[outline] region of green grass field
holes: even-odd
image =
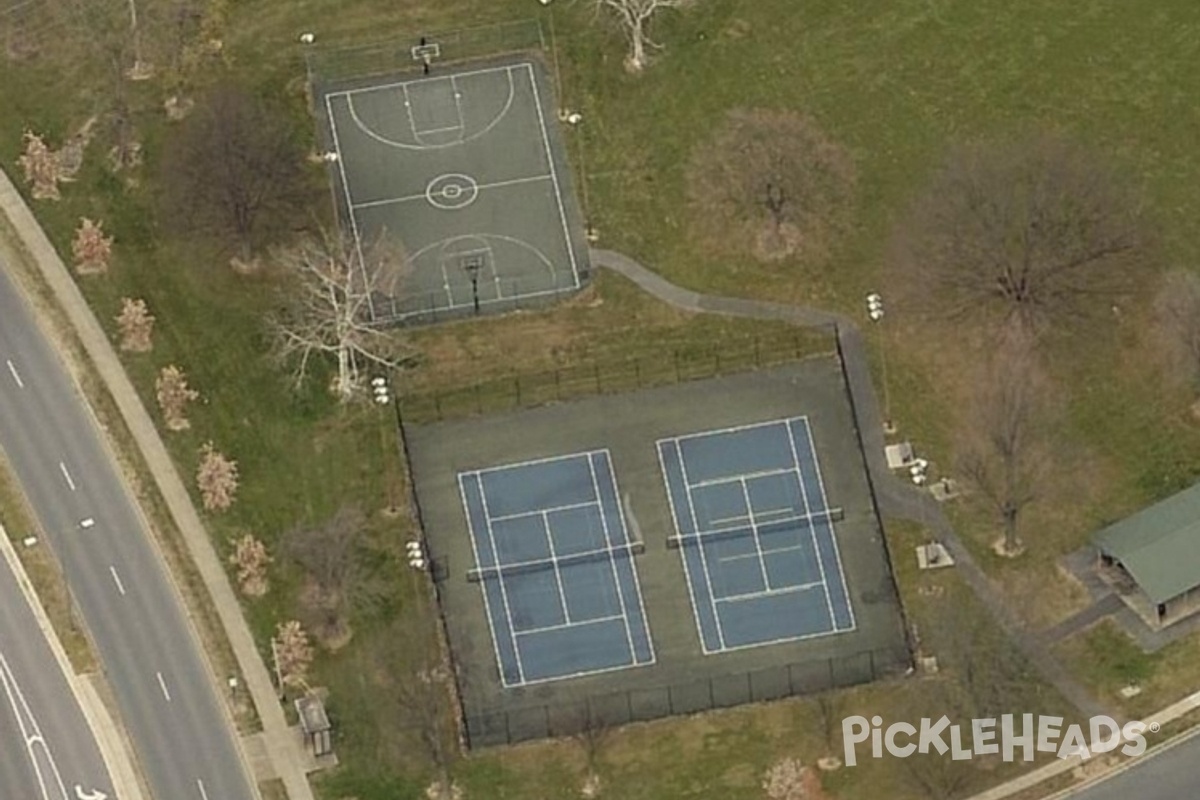
[[[689,288],[858,312],[863,292],[884,284],[881,267],[889,229],[945,149],[956,142],[1050,127],[1093,144],[1141,182],[1161,240],[1162,267],[1194,267],[1200,260],[1200,157],[1193,146],[1200,115],[1195,65],[1200,62],[1200,8],[1188,0],[1163,0],[1152,9],[1116,0],[984,0],[971,4],[926,0],[797,3],[786,0],[707,0],[687,12],[662,16],[654,34],[666,46],[643,76],[625,74],[620,33],[595,23],[586,3],[542,6],[523,0],[380,3],[376,0],[301,0],[233,5],[224,47],[237,78],[286,101],[300,130],[309,131],[298,32],[316,29],[322,43],[347,43],[533,16],[554,27],[564,104],[582,111],[586,121],[569,142],[582,193],[605,246],[625,251]],[[378,700],[409,675],[410,663],[379,671],[377,645],[420,624],[418,636],[431,641],[427,595],[400,562],[407,522],[375,513],[400,501],[400,465],[389,420],[375,409],[338,410],[316,380],[297,396],[265,358],[261,315],[271,300],[266,280],[233,275],[210,243],[173,240],[159,216],[154,166],[170,129],[158,109],[162,91],[151,81],[133,89],[148,160],[134,189],[105,172],[98,143],[61,202],[36,204],[39,215],[64,254],[78,216],[100,218],[117,240],[113,274],[84,282],[85,292],[110,330],[122,295],[145,297],[159,321],[153,353],[125,360],[151,408],[155,369],[176,362],[204,397],[192,410],[192,430],[167,438],[184,474],[193,472],[198,445],[210,439],[238,461],[243,479],[238,505],[210,525],[217,545],[246,529],[272,543],[291,525],[322,521],[344,501],[359,502],[372,514],[372,547],[400,577],[387,598],[356,615],[351,645],[317,663],[318,679],[333,691],[343,768],[319,783],[323,797],[385,800],[418,796],[429,776],[411,735]],[[1046,608],[1068,608],[1072,600],[1056,587],[1053,558],[1079,545],[1092,528],[1195,480],[1200,434],[1183,393],[1163,391],[1146,353],[1145,311],[1136,310],[1084,341],[1056,342],[1052,370],[1068,396],[1064,448],[1083,487],[1059,479],[1029,528],[1030,558],[1012,563],[986,557],[996,526],[977,510],[963,509],[955,520],[989,571],[1014,592],[1033,584]],[[792,108],[807,113],[854,156],[859,177],[852,231],[821,265],[715,257],[694,243],[695,222],[684,200],[687,157],[728,109],[740,105]],[[779,336],[779,327],[682,315],[651,301],[621,279],[604,274],[593,292],[556,311],[430,328],[413,336],[427,359],[409,380],[426,389],[452,388],[478,379],[617,358],[646,347],[702,348],[729,337]],[[601,762],[606,796],[653,799],[758,797],[760,772],[777,755],[796,754],[810,762],[827,748],[814,733],[812,702],[796,701],[632,728],[612,739]],[[959,358],[938,358],[914,327],[901,323],[885,331],[893,417],[937,460],[952,461]],[[97,85],[63,81],[53,63],[0,67],[0,158],[13,165],[25,127],[47,132],[55,145],[97,108]],[[582,779],[583,761],[578,745],[560,742],[471,757],[455,769],[470,798],[557,799]],[[895,766],[881,763],[829,775],[827,784],[840,798],[921,797],[921,791]],[[289,614],[300,582],[295,570],[278,564],[269,595],[246,606],[260,639]],[[1131,659],[1165,702],[1186,687],[1188,645],[1146,665]],[[898,701],[889,686],[850,692],[845,707],[888,710]],[[322,172],[312,170],[313,219],[330,221]],[[1099,632],[1066,656],[1081,665],[1108,640]],[[1082,674],[1099,687],[1111,687],[1116,666]]]

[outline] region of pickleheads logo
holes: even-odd
[[[1082,725],[1073,724],[1063,729],[1064,717],[1004,714],[998,721],[994,718],[972,720],[966,730],[943,716],[936,720],[922,718],[917,726],[906,722],[895,722],[884,728],[882,718],[876,715],[870,719],[856,715],[843,719],[844,763],[853,767],[857,762],[856,745],[870,739],[872,758],[882,758],[884,750],[898,758],[934,752],[944,756],[948,751],[953,760],[966,760],[975,755],[1001,754],[1004,761],[1011,762],[1019,750],[1025,762],[1033,761],[1035,752],[1051,752],[1062,758],[1077,755],[1086,760],[1095,754],[1118,750],[1128,756],[1142,755],[1146,748],[1145,731],[1157,732],[1160,725],[1133,720],[1122,726],[1106,715],[1092,717],[1087,726],[1090,737],[1086,737]]]

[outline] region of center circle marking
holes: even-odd
[[[436,208],[448,210],[460,209],[473,203],[478,196],[479,188],[475,180],[466,174],[450,173],[441,175],[430,181],[425,190],[425,196],[428,202]]]

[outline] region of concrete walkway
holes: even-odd
[[[783,321],[801,326],[825,328],[835,332],[846,375],[853,412],[868,466],[868,476],[881,516],[916,521],[929,528],[954,558],[960,575],[1044,680],[1052,685],[1085,717],[1107,714],[1119,719],[1115,712],[1100,703],[1051,656],[1036,634],[1026,629],[1019,618],[1013,613],[956,533],[933,496],[896,477],[886,466],[884,425],[872,382],[865,339],[854,321],[845,315],[783,304],[700,294],[671,284],[646,267],[615,251],[594,249],[590,252],[591,264],[619,273],[662,301],[688,311]]]
[[[275,773],[284,783],[290,800],[314,800],[304,771],[305,760],[300,741],[289,728],[266,667],[261,659],[238,600],[204,526],[156,428],[105,333],[56,250],[5,173],[0,170],[0,213],[5,214],[79,339],[91,363],[114,400],[141,453],[211,597],[263,726],[263,736]],[[218,697],[227,695],[227,689],[214,674]]]

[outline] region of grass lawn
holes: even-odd
[[[1193,142],[1200,116],[1195,77],[1200,8],[1189,0],[1164,0],[1152,10],[1114,0],[986,0],[972,4],[922,0],[793,3],[788,0],[710,0],[685,13],[663,15],[655,35],[667,46],[644,76],[622,71],[623,43],[617,32],[594,24],[586,3],[539,6],[524,0],[421,2],[414,0],[299,0],[233,6],[224,49],[237,76],[286,101],[306,132],[299,31],[316,30],[322,43],[337,43],[553,14],[565,103],[585,114],[570,148],[602,246],[624,250],[688,288],[855,311],[867,289],[887,284],[880,270],[889,227],[949,143],[1049,126],[1092,143],[1141,180],[1159,228],[1163,267],[1197,264],[1200,161]],[[418,796],[429,773],[412,735],[386,700],[430,654],[435,637],[427,592],[402,563],[408,517],[382,513],[404,499],[391,419],[377,408],[337,409],[316,380],[298,395],[265,359],[261,316],[270,303],[269,283],[233,274],[205,243],[172,241],[158,216],[153,167],[169,129],[156,110],[159,90],[152,81],[135,88],[148,165],[132,190],[104,171],[96,148],[61,202],[35,205],[52,238],[65,254],[78,216],[100,218],[117,240],[113,274],[84,282],[84,290],[109,329],[123,295],[144,297],[159,320],[153,352],[125,362],[151,408],[156,369],[178,363],[203,397],[191,410],[192,429],[167,440],[185,475],[193,472],[198,447],[209,439],[238,462],[243,481],[235,508],[209,522],[218,547],[245,530],[272,544],[295,524],[320,522],[345,502],[359,503],[371,516],[370,545],[380,568],[399,576],[389,592],[357,610],[351,644],[317,662],[317,679],[331,689],[344,767],[318,784],[324,797],[390,800]],[[1200,430],[1186,412],[1189,397],[1162,389],[1143,335],[1145,310],[1134,307],[1102,332],[1053,343],[1047,357],[1064,396],[1062,462],[1026,530],[1030,553],[1013,563],[988,556],[996,525],[971,503],[955,510],[955,521],[988,570],[1016,597],[1031,597],[1029,615],[1047,625],[1079,604],[1053,565],[1093,528],[1190,482],[1197,473]],[[688,157],[730,107],[790,107],[806,113],[855,157],[858,179],[853,232],[820,263],[763,263],[704,251],[684,198]],[[426,360],[406,378],[412,391],[443,391],[520,372],[617,361],[641,354],[703,350],[716,341],[791,336],[778,326],[681,314],[651,301],[622,279],[604,274],[592,290],[558,310],[428,328],[412,336]],[[605,744],[599,768],[609,796],[653,800],[756,797],[762,769],[780,754],[800,754],[807,762],[831,748],[814,730],[815,703],[796,701],[633,727]],[[952,464],[964,365],[975,355],[959,341],[937,348],[910,321],[890,316],[885,328],[889,400],[902,431],[941,464]],[[0,158],[12,165],[26,125],[48,133],[55,146],[95,108],[95,86],[65,83],[53,67],[2,65]],[[471,796],[525,800],[560,796],[583,777],[583,756],[576,743],[547,743],[469,757],[455,771]],[[893,763],[871,763],[827,776],[826,785],[842,798],[921,797],[923,791]],[[260,643],[293,608],[300,581],[296,569],[277,563],[270,594],[245,606]],[[844,708],[904,714],[941,695],[878,685],[845,694]],[[1187,643],[1156,658],[1162,700],[1185,687]],[[898,570],[914,619],[930,611],[904,554],[915,531],[900,529]],[[322,173],[313,169],[313,218],[329,220]],[[1031,684],[1030,711],[1059,702]],[[969,599],[948,575],[943,597]],[[401,636],[428,646],[388,651]],[[1088,639],[1079,659],[1109,644]],[[1095,681],[1112,681],[1106,666]]]

